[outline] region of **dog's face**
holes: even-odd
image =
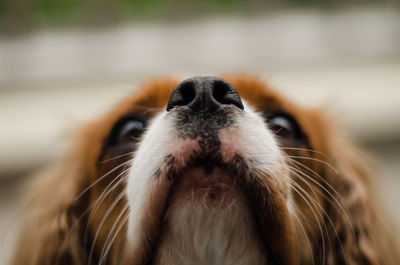
[[[104,118],[89,125],[62,170],[70,172],[66,178],[64,173],[44,184],[47,190],[57,181],[65,181],[54,188],[54,200],[47,208],[52,209],[37,217],[53,225],[52,229],[62,236],[56,237],[59,245],[35,256],[37,261],[25,264],[44,264],[42,255],[47,257],[49,264],[154,264],[167,265],[176,264],[352,264],[367,262],[362,264],[378,264],[382,259],[373,233],[376,211],[368,209],[371,202],[363,168],[348,146],[340,142],[331,127],[331,122],[317,111],[301,108],[283,99],[259,82],[248,78],[228,77],[224,79],[211,77],[196,77],[181,82],[168,79],[152,83],[118,106]],[[54,240],[49,232],[42,232],[37,241]]]

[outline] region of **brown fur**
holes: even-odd
[[[294,221],[294,227],[289,225],[287,212],[278,207],[279,203],[274,203],[271,212],[275,218],[266,220],[260,224],[261,235],[275,252],[283,251],[279,264],[313,264],[352,264],[390,265],[400,264],[399,252],[392,240],[392,232],[381,214],[380,207],[376,203],[368,180],[374,176],[367,171],[359,155],[350,144],[344,142],[333,128],[332,121],[318,110],[302,108],[291,103],[282,98],[259,81],[248,77],[226,76],[225,78],[237,89],[241,97],[262,112],[284,110],[296,118],[307,138],[307,146],[295,149],[283,149],[296,160],[290,165],[309,177],[302,180],[296,175],[292,176],[307,195],[308,201],[294,193],[294,198],[303,216],[299,217],[307,236]],[[78,140],[65,159],[41,175],[33,188],[37,196],[28,214],[15,255],[14,265],[68,265],[98,264],[106,241],[115,222],[123,224],[118,218],[126,204],[125,197],[120,201],[103,223],[103,218],[124,187],[123,182],[102,200],[97,200],[107,187],[125,168],[121,167],[100,180],[98,179],[117,166],[128,160],[128,156],[113,159],[113,155],[104,153],[104,145],[111,128],[118,118],[130,111],[137,111],[150,117],[165,107],[172,90],[180,83],[172,79],[161,79],[147,85],[132,97],[118,105],[104,117],[87,125],[79,134]],[[127,227],[123,226],[106,257],[105,264],[145,264],[146,255],[153,250],[144,248],[133,256],[124,252],[127,243],[124,234]],[[278,200],[279,196],[270,193],[269,199]],[[311,250],[307,248],[307,238],[311,246]],[[286,231],[282,233],[272,233],[275,231]],[[121,256],[125,261],[121,263]]]

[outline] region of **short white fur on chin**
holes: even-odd
[[[256,240],[257,236],[254,230],[255,225],[247,206],[245,204],[245,198],[239,194],[226,194],[230,198],[219,198],[221,204],[217,205],[213,204],[210,206],[205,202],[201,200],[192,200],[185,198],[177,198],[168,211],[166,218],[167,222],[164,234],[158,252],[156,261],[156,265],[237,265],[266,264],[265,258],[260,247],[260,243]]]

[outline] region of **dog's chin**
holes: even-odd
[[[238,185],[233,177],[229,175],[226,171],[219,167],[208,168],[202,167],[193,167],[180,175],[176,184],[172,192],[171,202],[181,204],[189,204],[194,207],[200,207],[208,209],[212,209],[224,207],[233,202],[239,195]]]
[[[241,190],[239,182],[235,181],[235,177],[229,174],[223,169],[219,167],[208,169],[201,167],[194,167],[181,174],[173,190],[165,217],[165,224],[161,241],[157,253],[157,258],[155,263],[159,265],[183,264],[266,264],[261,244],[257,239],[256,226],[246,202],[244,194]]]

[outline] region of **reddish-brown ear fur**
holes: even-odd
[[[338,174],[334,175],[332,180],[340,193],[344,209],[349,214],[349,221],[345,222],[339,209],[335,209],[336,214],[332,214],[336,228],[341,239],[341,243],[344,251],[343,256],[339,253],[331,253],[337,261],[347,264],[399,264],[400,258],[397,246],[393,239],[394,232],[393,228],[385,217],[382,210],[377,204],[373,189],[370,184],[373,176],[361,160],[362,155],[352,148],[350,144],[339,144],[335,146],[336,153],[334,154],[335,162],[335,166],[338,170]],[[328,264],[339,264],[337,262]]]
[[[83,240],[87,228],[86,224],[87,212],[89,205],[88,197],[89,193],[84,191],[90,184],[91,176],[95,175],[98,156],[101,150],[105,133],[108,129],[104,121],[91,123],[77,132],[75,144],[63,159],[51,167],[34,177],[28,197],[31,197],[28,205],[23,228],[20,234],[20,238],[16,245],[13,265],[62,265],[66,264],[87,265],[87,251],[83,248],[89,244]]]
[[[325,224],[328,229],[328,236],[325,243],[328,247],[325,264],[329,265],[342,264],[354,265],[359,264],[376,265],[381,264],[392,265],[399,264],[400,258],[397,246],[393,239],[393,228],[383,214],[381,209],[377,205],[370,183],[372,176],[362,160],[363,155],[350,144],[336,139],[330,143],[331,155],[333,159],[331,162],[336,171],[331,170],[326,174],[327,180],[336,191],[332,193],[335,198],[336,202],[333,200],[326,202],[326,210],[331,220],[330,222],[326,217]]]
[[[84,265],[84,254],[82,236],[82,230],[77,221],[79,217],[79,209],[80,205],[84,200],[75,200],[81,189],[80,185],[80,181],[77,177],[78,169],[71,165],[71,168],[67,166],[49,170],[39,177],[39,182],[34,185],[35,192],[33,201],[29,205],[29,212],[17,246],[13,264],[18,265],[42,265],[67,264]]]

